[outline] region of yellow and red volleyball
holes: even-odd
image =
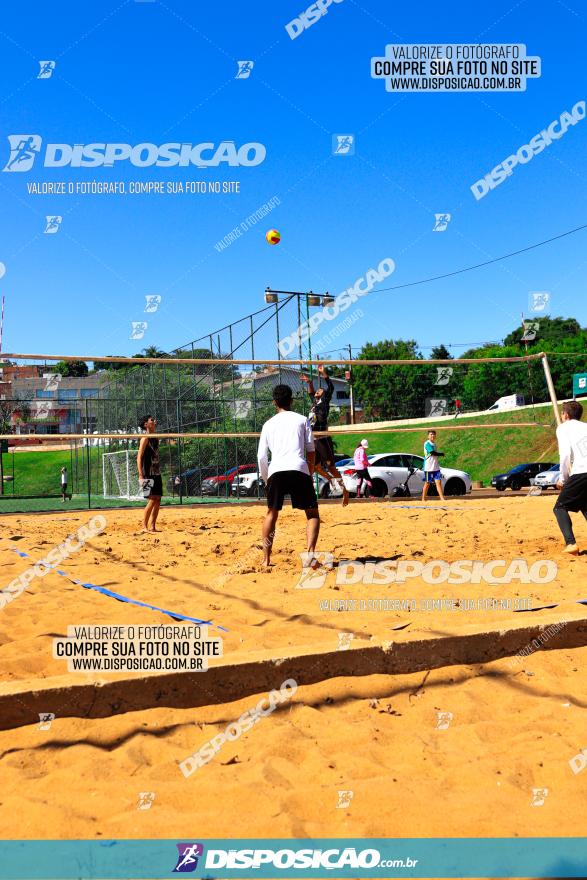
[[[269,244],[275,245],[279,243],[281,237],[279,231],[275,229],[271,229],[266,232],[266,239]]]

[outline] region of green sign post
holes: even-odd
[[[587,373],[579,373],[573,375],[573,397],[583,396],[587,396]]]

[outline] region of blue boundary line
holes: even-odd
[[[71,577],[65,572],[50,565],[43,563],[48,568],[66,579],[72,583],[93,590],[118,601],[155,611],[166,615],[175,620],[181,620],[203,625],[212,626],[224,632],[229,632],[229,630],[219,625],[215,624],[210,620],[203,620],[160,608],[160,607],[139,601],[91,583],[92,582],[83,582]],[[23,558],[32,559],[30,555],[13,547],[8,548]]]

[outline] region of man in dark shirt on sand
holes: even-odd
[[[330,403],[334,390],[334,385],[325,367],[321,365],[318,369],[318,375],[326,381],[326,389],[320,388],[314,389],[313,382],[307,375],[302,373],[301,378],[307,385],[309,394],[313,399],[313,404],[308,418],[314,432],[327,431]],[[349,493],[335,464],[333,442],[331,437],[320,437],[315,439],[315,471],[330,482],[339,481],[343,493],[342,498],[343,507],[349,504]]]
[[[143,495],[148,501],[143,515],[143,531],[150,532],[156,532],[156,522],[160,507],[162,492],[162,481],[160,473],[159,454],[159,438],[149,438],[149,434],[155,433],[157,424],[153,416],[149,415],[141,419],[141,426],[148,434],[141,439],[137,460],[139,482]]]

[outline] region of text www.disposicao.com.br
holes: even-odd
[[[202,669],[202,660],[198,657],[164,657],[150,658],[146,657],[138,658],[116,658],[99,657],[95,658],[70,658],[69,663],[72,671],[93,671],[97,672],[118,671],[194,671]]]

